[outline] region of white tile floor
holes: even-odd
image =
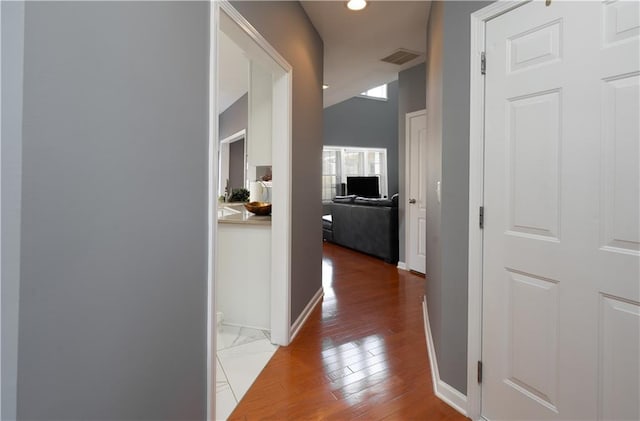
[[[225,420],[230,414],[276,351],[277,346],[270,343],[269,332],[249,328],[230,326],[222,324],[218,327],[217,344],[216,391],[216,420]]]

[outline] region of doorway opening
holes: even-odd
[[[228,1],[211,2],[210,96],[209,213],[209,257],[207,382],[208,386],[208,419],[216,419],[216,373],[222,371],[217,364],[217,328],[220,321],[242,328],[266,331],[269,344],[287,346],[290,340],[291,178],[291,110],[292,68],[243,16]],[[244,128],[221,140],[220,114],[227,108],[221,105],[223,90],[229,86],[221,81],[222,69],[226,62],[222,56],[224,38],[231,41],[248,63],[246,122]],[[272,205],[271,216],[259,216],[249,213],[241,202],[233,204],[224,201],[221,194],[227,186],[222,177],[231,174],[230,162],[231,147],[244,142],[240,169],[242,189],[247,189],[266,170],[272,179],[268,197]],[[222,225],[221,220],[234,215],[240,220]],[[256,259],[255,264],[247,264],[246,259]],[[227,168],[220,160],[224,155]],[[248,253],[248,245],[256,246]],[[242,271],[247,268],[251,269],[250,274]],[[246,262],[239,265],[234,259]],[[227,311],[220,311],[223,303]],[[241,279],[243,284],[233,283]]]

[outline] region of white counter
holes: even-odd
[[[216,296],[218,311],[223,312],[223,321],[228,324],[270,330],[271,250],[271,217],[258,217],[251,215],[234,214],[219,218],[218,231],[217,281]]]
[[[263,225],[271,225],[271,216],[261,216],[255,215],[245,209],[243,204],[231,203],[219,203],[218,208],[218,222],[221,224],[240,224]]]

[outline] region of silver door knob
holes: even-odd
[[[410,205],[411,204],[415,204],[416,203],[416,199],[413,199],[413,198],[409,200]]]

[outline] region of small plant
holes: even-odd
[[[239,188],[237,189],[232,189],[232,192],[229,201],[232,202],[248,202],[250,194],[248,190],[244,188]]]

